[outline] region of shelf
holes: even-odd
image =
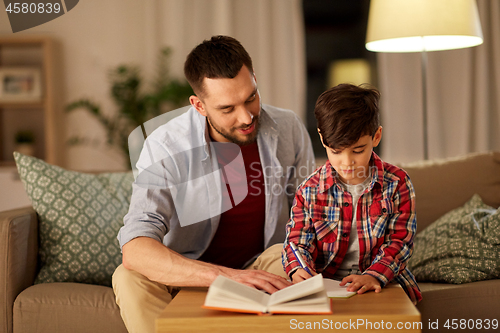
[[[43,108],[44,106],[44,102],[42,101],[34,101],[30,102],[22,101],[4,101],[0,101],[0,108],[7,109],[5,108],[20,109],[26,109]]]
[[[54,92],[61,91],[62,85],[61,81],[63,76],[59,66],[60,45],[50,36],[23,35],[7,36],[0,35],[0,66],[9,67],[29,67],[35,65],[40,68],[42,94],[41,98],[34,98],[30,100],[6,100],[0,101],[0,166],[13,166],[12,153],[15,148],[15,134],[22,130],[28,130],[34,133],[36,137],[35,150],[35,155],[49,163],[62,166],[63,141],[60,139],[63,127],[61,117],[63,109],[62,101],[64,97]]]

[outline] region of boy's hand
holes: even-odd
[[[346,291],[357,291],[358,295],[370,290],[374,290],[377,293],[381,292],[381,288],[380,283],[377,279],[372,276],[368,275],[350,275],[341,280],[340,286],[344,286],[346,284],[350,282],[351,284],[347,287]]]
[[[313,270],[309,268],[312,271],[310,272],[314,275],[311,275],[301,268],[299,268],[293,273],[292,277],[292,281],[294,284],[305,280],[310,278],[313,276],[317,275],[317,273],[313,271]]]

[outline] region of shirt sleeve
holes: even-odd
[[[162,242],[164,237],[169,229],[169,224],[175,211],[172,195],[169,187],[173,181],[173,176],[167,171],[172,168],[167,167],[173,163],[166,152],[156,140],[147,140],[143,150],[137,163],[137,167],[139,171],[133,184],[133,190],[128,213],[124,216],[124,225],[120,230],[117,237],[121,248],[128,242],[137,237],[149,237]],[[156,162],[151,160],[154,155]]]
[[[290,242],[292,242],[296,245],[306,264],[315,271],[314,258],[317,256],[315,242],[315,235],[309,214],[308,205],[303,195],[303,188],[299,187],[295,196],[291,210],[291,216],[289,221],[286,226],[286,234],[282,256],[283,265],[287,275],[291,276],[300,266],[290,247]]]
[[[304,125],[294,113],[293,141],[295,154],[295,159],[293,167],[295,172],[292,172],[288,181],[287,186],[288,188],[286,192],[288,201],[288,208],[292,207],[295,191],[298,187],[307,177],[313,173],[316,168],[315,164],[315,160],[310,137]]]
[[[405,174],[406,176],[400,180],[390,202],[392,211],[386,225],[384,242],[380,247],[377,254],[371,264],[363,273],[373,276],[379,280],[383,286],[393,279],[405,269],[407,261],[411,257],[413,249],[413,240],[416,230],[415,192],[409,176]]]

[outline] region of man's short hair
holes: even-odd
[[[320,95],[316,103],[314,112],[317,120],[318,127],[325,145],[333,149],[343,149],[353,145],[358,141],[361,136],[368,135],[374,136],[380,125],[378,104],[380,96],[379,90],[367,85],[358,86],[350,84],[341,84],[329,89]]]
[[[243,65],[247,66],[248,70],[253,74],[253,67],[251,58],[239,41],[232,37],[219,35],[220,36],[214,36],[209,40],[205,40],[191,51],[186,60],[184,66],[184,72],[187,80],[197,95],[203,94],[203,78],[233,78],[237,76]]]

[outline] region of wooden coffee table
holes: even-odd
[[[332,315],[265,315],[245,314],[205,309],[201,307],[205,299],[207,288],[183,288],[156,321],[156,333],[171,332],[249,332],[253,333],[307,331],[315,328],[319,330],[336,330],[344,332],[368,332],[395,331],[414,332],[421,332],[422,326],[420,314],[399,285],[393,284],[387,286],[379,293],[370,292],[345,299],[332,299]]]

